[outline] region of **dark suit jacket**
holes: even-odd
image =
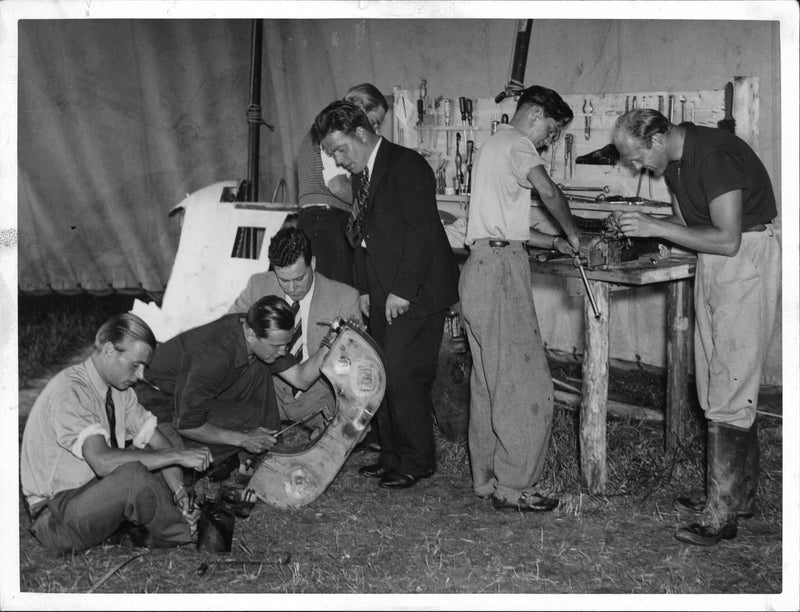
[[[361,246],[356,247],[356,281],[361,294],[369,293],[366,278],[366,265],[373,265],[384,295],[393,293],[412,302],[407,317],[422,317],[446,309],[458,301],[458,266],[438,213],[434,173],[423,157],[416,152],[383,139],[379,145],[370,182],[368,205],[363,227],[366,254]],[[354,181],[354,195],[360,186],[360,181]]]

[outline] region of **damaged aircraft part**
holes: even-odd
[[[309,504],[322,494],[338,473],[352,450],[362,437],[372,417],[379,407],[385,393],[386,377],[380,349],[366,333],[340,318],[331,324],[337,336],[323,362],[321,370],[333,387],[336,400],[336,408],[333,418],[313,446],[297,451],[270,451],[258,463],[247,487],[254,490],[258,499],[275,507],[299,507]]]

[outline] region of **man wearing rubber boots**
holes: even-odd
[[[622,157],[637,168],[648,168],[657,176],[663,175],[672,195],[673,216],[659,219],[635,211],[617,215],[618,225],[627,236],[660,238],[698,252],[694,296],[696,318],[694,342],[697,392],[708,423],[706,500],[676,499],[676,507],[701,511],[699,521],[679,527],[674,537],[683,542],[706,546],[737,537],[738,519],[752,517],[759,467],[759,448],[756,415],[761,373],[774,328],[780,289],[780,243],[772,222],[778,213],[771,182],[762,162],[744,141],[724,130],[687,124],[673,125],[663,115],[651,109],[636,109],[618,118],[612,138]]]

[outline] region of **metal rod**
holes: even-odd
[[[601,313],[598,309],[594,296],[585,273],[582,261],[579,257],[575,257],[574,260],[578,268],[586,290],[589,299],[594,313],[595,318],[600,318]]]

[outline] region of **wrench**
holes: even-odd
[[[595,299],[584,270],[584,263],[585,259],[577,255],[573,259],[573,265],[578,268],[582,279],[596,319],[601,317],[601,313],[598,309]]]

